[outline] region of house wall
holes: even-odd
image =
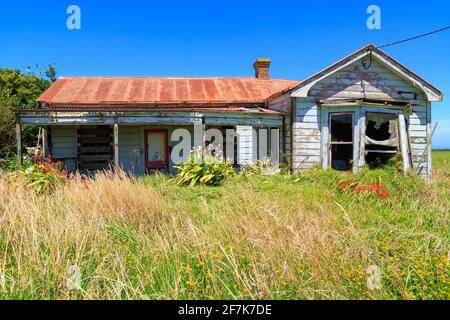
[[[317,105],[314,98],[306,97],[308,98],[296,98],[294,102],[293,112],[292,133],[292,167],[294,171],[299,171],[312,168],[313,167],[320,164],[321,158],[321,133],[320,129],[321,119],[321,110]]]
[[[414,86],[374,59],[368,71],[362,66],[361,61],[357,61],[327,77],[313,86],[310,90],[307,98],[295,98],[293,113],[293,169],[298,170],[306,169],[321,162],[324,152],[317,146],[320,142],[320,125],[321,111],[316,102],[320,100],[355,99],[360,98],[384,100],[409,100],[414,113],[407,119],[407,129],[411,146],[411,155],[414,170],[424,178],[428,178],[431,171],[431,140],[429,135],[431,119],[431,110],[430,105],[421,89]]]
[[[190,133],[191,139],[191,150],[194,146],[194,126],[186,126],[180,125],[174,126],[154,125],[150,126],[140,125],[119,125],[119,158],[120,164],[124,171],[137,175],[144,174],[145,170],[144,160],[145,141],[144,134],[144,130],[149,129],[168,129],[168,146],[172,148],[179,143],[179,140],[175,141],[171,140],[172,133],[177,129],[185,129]],[[65,162],[68,170],[74,172],[77,168],[77,151],[78,147],[77,140],[77,128],[80,126],[52,126],[49,134],[51,142],[50,152],[54,158]],[[252,126],[243,126],[239,125],[235,127],[239,143],[239,148],[237,151],[237,163],[241,165],[251,164],[253,161],[254,146],[253,144],[254,140]],[[169,156],[169,169],[172,174],[176,172],[174,164]]]
[[[292,100],[289,93],[287,93],[275,99],[268,103],[268,108],[282,113],[284,114],[284,127],[280,133],[280,138],[281,142],[280,144],[281,148],[280,153],[280,162],[287,162],[290,166],[292,163],[292,110]]]
[[[254,149],[254,143],[255,138],[253,135],[253,130],[252,126],[237,126],[236,131],[238,143],[239,148],[237,152],[237,163],[244,166],[253,163]]]
[[[145,142],[144,131],[147,129],[161,129],[168,130],[168,146],[172,148],[180,142],[178,141],[172,141],[171,138],[173,132],[177,129],[185,129],[191,134],[191,149],[194,145],[194,130],[193,126],[119,126],[119,159],[122,169],[127,172],[137,175],[142,175],[145,171],[144,158]],[[173,174],[176,170],[169,154],[169,171]]]
[[[66,167],[70,171],[76,170],[77,164],[77,132],[75,127],[57,126],[52,126],[49,133],[50,139],[50,152],[53,158],[64,162]]]

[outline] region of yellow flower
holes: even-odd
[[[187,284],[188,286],[193,287],[195,285],[195,281],[191,280],[187,280],[186,282],[186,286]]]

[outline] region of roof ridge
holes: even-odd
[[[293,79],[277,78],[263,79],[259,79],[255,77],[249,76],[189,76],[62,76],[57,79],[115,79],[119,80],[128,79],[153,79],[157,80],[166,79],[168,80],[175,79],[183,80],[188,79],[198,79],[202,80],[211,79],[247,79],[259,81],[269,81],[273,80],[278,81],[284,81],[301,82],[302,80]]]

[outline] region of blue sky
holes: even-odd
[[[28,66],[56,63],[59,75],[87,75],[210,76],[249,76],[253,74],[252,64],[257,57],[268,57],[272,58],[271,75],[280,78],[303,79],[370,42],[379,45],[450,25],[450,1],[334,1],[225,1],[134,1],[79,0],[37,1],[17,1],[0,2],[0,66],[24,69]],[[446,95],[446,101],[433,105],[433,122],[439,122],[433,141],[434,148],[450,148],[450,30],[431,36],[385,49],[385,51],[442,90]],[[71,3],[81,7],[81,30],[68,30],[66,26],[66,9]],[[375,4],[381,8],[381,30],[370,30],[366,28],[367,6]]]

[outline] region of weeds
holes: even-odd
[[[313,170],[300,175],[236,176],[225,180],[220,187],[199,186],[183,187],[170,182],[169,178],[160,176],[134,179],[120,172],[98,174],[93,180],[76,176],[58,185],[52,192],[41,195],[12,183],[8,174],[0,174],[0,299],[49,299],[400,299],[450,299],[449,240],[449,181],[442,168],[436,174],[433,183],[427,184],[392,170],[364,170],[356,175],[329,171]],[[368,289],[368,266],[377,265],[381,271],[381,289]],[[68,286],[67,280],[80,281],[79,290]],[[387,197],[376,196],[380,188],[391,193]],[[351,180],[349,186],[340,190],[339,185]]]

